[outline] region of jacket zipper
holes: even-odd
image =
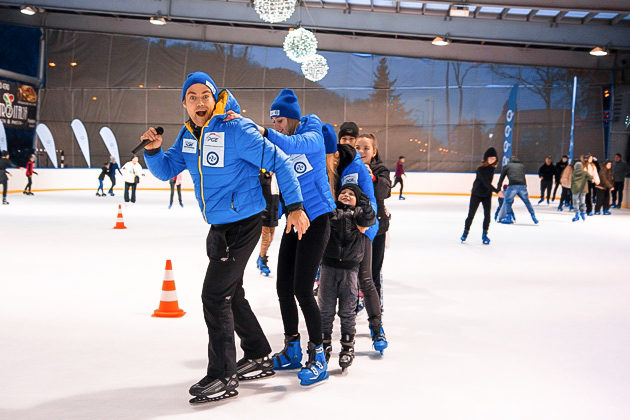
[[[201,157],[202,145],[201,139],[196,137],[188,122],[186,125],[189,131],[198,142],[198,169],[200,176],[200,195],[202,199],[203,209],[202,213],[204,220],[208,224],[206,213],[206,204],[204,192],[203,177],[201,161]],[[207,127],[210,120],[202,127],[200,134],[201,138],[203,138],[204,129]]]

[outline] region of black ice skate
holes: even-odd
[[[237,362],[237,371],[238,379],[242,381],[249,381],[263,378],[275,375],[275,371],[273,369],[273,360],[268,356],[256,359],[251,359],[243,358]]]
[[[352,364],[354,357],[354,336],[349,334],[343,334],[341,340],[342,349],[339,355],[339,364],[342,369],[342,373],[345,373],[348,367]]]
[[[207,376],[190,388],[189,393],[195,397],[188,401],[192,405],[198,405],[222,400],[237,396],[239,392],[235,389],[239,386],[238,380],[236,375],[232,375],[231,377],[218,379],[214,379]]]
[[[331,336],[327,335],[325,335],[323,341],[323,345],[325,356],[326,362],[328,363],[330,359],[330,356],[332,351]]]

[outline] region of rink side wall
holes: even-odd
[[[415,195],[454,195],[469,196],[475,173],[414,172],[408,172],[404,182],[404,193]],[[33,175],[33,192],[44,191],[82,190],[95,192],[98,186],[98,177],[101,169],[67,169],[35,168],[39,175]],[[162,181],[154,177],[146,168],[137,189],[144,190],[165,190],[170,189],[168,181]],[[27,181],[23,170],[9,169],[12,175],[9,179],[9,193],[21,193]],[[537,175],[527,175],[528,192],[532,198],[540,198],[540,183]],[[192,190],[193,186],[192,180],[188,171],[183,171],[182,188]],[[623,206],[628,208],[628,198],[630,194],[630,183],[626,181]],[[124,186],[124,180],[119,173],[115,190],[122,190]],[[104,187],[107,191],[111,184],[107,176],[104,181]],[[393,196],[399,191],[399,185],[392,192]],[[560,187],[555,198],[559,199],[560,193]],[[498,181],[498,173],[494,178],[494,183]],[[391,175],[392,181],[394,176],[392,171]]]

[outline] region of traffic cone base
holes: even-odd
[[[162,293],[160,301],[159,308],[155,310],[152,316],[155,317],[160,317],[175,318],[184,316],[186,312],[179,308],[176,292],[175,283],[173,277],[171,260],[167,260],[166,263],[165,274],[162,289]]]
[[[122,212],[122,208],[120,204],[119,203],[118,209],[118,213],[116,223],[113,229],[126,229],[126,226],[125,226],[123,217]]]

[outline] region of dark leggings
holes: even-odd
[[[381,306],[378,292],[372,277],[372,243],[367,236],[363,235],[364,247],[364,257],[359,267],[359,285],[364,297],[365,307],[370,323],[380,324],[381,316]]]
[[[591,213],[593,209],[593,196],[595,191],[594,190],[594,183],[590,181],[588,181],[588,192],[586,195],[586,211],[587,213]]]
[[[604,211],[608,211],[610,207],[610,189],[602,189],[596,188],[596,193],[597,199],[595,209],[596,212],[599,212],[603,206]]]
[[[174,189],[175,185],[176,184],[172,183],[170,185],[170,203],[172,206],[173,202],[174,194]],[[175,187],[177,187],[177,191],[180,205],[182,203],[181,186],[181,184],[180,184]]]
[[[27,176],[28,181],[26,186],[24,190],[25,192],[29,192],[31,191],[32,181],[32,176]]]
[[[382,305],[383,297],[381,279],[381,272],[384,259],[385,248],[386,242],[386,233],[382,233],[375,237],[372,243],[372,275],[373,281]]]
[[[612,204],[615,205],[621,206],[623,198],[624,181],[620,181],[622,182],[614,182],[614,189],[612,192]]]
[[[549,180],[541,180],[540,185],[541,192],[540,201],[542,201],[546,198],[548,201],[550,200],[551,192],[553,181]],[[545,191],[546,191],[546,195],[545,195]]]
[[[318,305],[313,294],[313,288],[315,277],[330,235],[330,214],[326,213],[312,220],[307,231],[299,241],[297,234],[293,229],[288,233],[283,234],[280,246],[278,261],[277,292],[279,299],[285,335],[293,335],[298,334],[298,315],[296,298],[300,306],[308,330],[309,340],[316,345],[322,344],[322,335],[321,318]]]
[[[3,192],[2,196],[4,200],[5,199],[7,194],[7,188],[8,188],[7,184],[8,180],[7,179],[3,179],[5,180],[0,181],[3,187]]]
[[[555,183],[552,195],[552,201],[555,201],[556,196],[558,188],[561,187],[561,184],[559,180],[555,180]]]
[[[402,196],[404,183],[403,182],[402,176],[400,177],[395,177],[395,181],[393,185],[392,186],[392,190],[399,182],[400,184],[400,191],[399,195]]]
[[[487,197],[482,197],[475,195],[471,195],[469,206],[469,210],[468,215],[465,221],[465,226],[464,230],[467,232],[469,231],[474,217],[477,211],[480,202],[483,206],[484,213],[483,228],[483,232],[487,232],[489,228],[490,221],[491,205],[491,196]]]

